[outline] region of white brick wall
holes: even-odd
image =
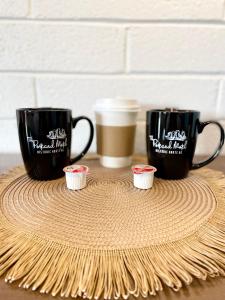
[[[133,21],[134,20],[175,20],[173,19],[182,20],[221,20],[223,13],[223,0],[121,0],[123,1],[115,0],[104,0],[106,1],[98,0],[52,0],[48,1],[44,0],[32,0],[32,17],[36,18],[59,19],[82,19],[127,20]]]
[[[109,73],[122,72],[124,56],[124,30],[117,27],[93,26],[87,25],[75,26],[72,24],[48,23],[18,22],[13,22],[1,24],[0,29],[1,45],[3,49],[0,58],[0,70],[34,71],[55,72],[72,72],[89,73],[98,72]]]
[[[190,24],[186,25],[183,24],[179,26],[175,25],[157,25],[145,26],[130,28],[128,32],[128,70],[131,72],[145,73],[150,72],[167,73],[179,72],[196,73],[200,72],[219,73],[225,71],[225,62],[222,58],[225,52],[225,26],[193,25]]]
[[[0,72],[0,101],[1,105],[0,114],[0,119],[15,119],[15,108],[20,107],[34,106],[35,102],[34,89],[34,81],[32,77],[22,77],[18,75],[14,75],[2,74]]]
[[[0,17],[3,18],[8,18],[6,17],[13,18],[17,18],[28,17],[29,13],[29,0],[19,0],[21,1],[15,0],[1,0],[0,3]]]
[[[85,114],[94,119],[92,107],[97,98],[123,96],[139,99],[143,109],[138,120],[138,131],[135,151],[145,151],[144,131],[145,110],[153,108],[161,108],[170,106],[201,110],[203,119],[219,119],[225,126],[225,73],[225,0],[156,0],[75,0],[0,0],[0,153],[14,153],[19,151],[15,114],[15,108],[27,106],[48,106],[67,107],[72,109],[74,116]],[[211,153],[216,144],[208,140],[209,135],[216,138],[217,132],[212,126],[202,134],[198,143],[198,153]],[[74,132],[73,148],[77,153],[84,143],[88,133],[85,121]],[[95,151],[95,142],[90,150]]]

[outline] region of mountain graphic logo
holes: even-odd
[[[50,139],[65,139],[67,135],[66,134],[64,129],[58,128],[56,129],[55,129],[51,131],[48,132],[50,133],[46,136]]]

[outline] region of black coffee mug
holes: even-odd
[[[90,119],[84,116],[80,116],[76,118],[72,118],[72,113],[70,109],[52,108],[25,108],[16,110],[19,137],[20,145],[23,159],[27,173],[32,179],[47,180],[58,178],[64,175],[63,168],[67,165],[71,164],[81,159],[86,154],[90,147],[93,139],[94,131],[93,125]],[[80,120],[85,120],[89,123],[90,129],[90,136],[86,146],[80,154],[74,158],[70,158],[71,152],[71,138],[72,130]]]
[[[200,122],[199,118],[201,112],[189,110],[171,110],[152,110],[147,112],[146,133],[147,150],[148,162],[157,168],[156,176],[166,179],[181,179],[186,177],[190,169],[198,169],[208,164],[218,156],[224,143],[224,131],[222,127],[219,123],[214,121]],[[202,132],[205,127],[210,124],[213,124],[217,125],[220,131],[220,141],[218,147],[212,156],[205,161],[195,164],[193,161],[198,134]]]

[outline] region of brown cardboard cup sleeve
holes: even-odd
[[[134,146],[134,142],[136,127],[136,125],[124,126],[108,126],[96,124],[97,140],[97,152],[98,154],[103,156],[120,157],[130,156],[133,154]]]

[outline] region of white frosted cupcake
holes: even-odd
[[[65,172],[66,178],[67,188],[73,190],[78,190],[82,189],[86,187],[86,175],[88,174],[89,170],[90,169],[86,166],[82,165],[71,165],[66,167],[62,170]]]
[[[154,173],[158,170],[154,167],[149,165],[139,164],[140,165],[135,165],[132,167],[133,177],[133,182],[134,186],[140,189],[150,189],[153,185],[154,177]]]

